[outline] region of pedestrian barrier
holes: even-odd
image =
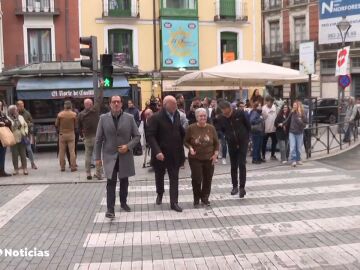
[[[359,121],[353,122],[341,122],[340,123],[309,127],[304,130],[304,144],[307,158],[311,158],[313,154],[326,152],[328,155],[331,152],[338,150],[343,150],[347,146],[354,144],[358,140],[359,130],[358,132],[359,125]]]

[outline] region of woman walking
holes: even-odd
[[[285,125],[283,125],[290,113],[290,110],[287,104],[286,105],[285,103],[279,112],[275,120],[276,134],[279,145],[281,156],[281,161],[282,165],[287,163],[288,156],[288,152],[289,146],[288,148],[289,138],[289,131]]]
[[[12,158],[13,165],[14,167],[14,171],[13,175],[18,175],[19,173],[18,159],[20,155],[22,168],[24,175],[28,175],[27,167],[26,152],[26,144],[29,142],[26,142],[28,133],[28,126],[24,118],[20,115],[19,115],[17,107],[15,105],[11,105],[8,109],[8,115],[11,122],[11,129],[14,135],[16,143],[14,146],[11,146]]]
[[[7,177],[12,175],[7,173],[5,171],[5,165],[6,147],[2,145],[1,141],[0,144],[0,177]],[[0,101],[0,127],[6,127],[10,129],[11,129],[11,122],[7,117],[4,112],[4,105],[3,101]]]
[[[253,149],[252,156],[253,158],[252,163],[255,164],[260,164],[266,160],[261,159],[261,154],[262,144],[264,132],[264,120],[262,116],[262,112],[260,105],[258,101],[257,101],[252,104],[253,108],[250,114],[251,133],[252,139],[252,145]]]
[[[185,139],[184,138],[185,145],[189,150],[189,156],[188,156],[191,172],[194,200],[194,207],[198,207],[200,200],[207,206],[210,206],[209,197],[211,189],[211,184],[214,171],[214,165],[217,160],[219,147],[219,143],[216,130],[213,126],[207,123],[207,111],[203,108],[199,108],[195,112],[197,122],[189,126],[186,132]]]
[[[290,154],[290,158],[291,164],[294,168],[297,165],[302,165],[301,158],[301,151],[304,143],[303,138],[304,130],[307,122],[306,117],[302,103],[299,101],[295,101],[291,112],[289,116],[285,121],[283,125],[287,127],[289,131]]]

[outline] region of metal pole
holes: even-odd
[[[308,153],[308,158],[311,158],[311,142],[313,130],[312,129],[312,110],[313,106],[312,97],[312,83],[311,78],[312,80],[312,75],[310,74],[308,74],[308,88],[309,108],[309,117],[308,115],[309,126],[306,143],[307,143]]]

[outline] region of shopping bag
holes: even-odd
[[[5,147],[12,146],[16,144],[15,138],[11,130],[7,127],[0,127],[0,140],[4,148]]]

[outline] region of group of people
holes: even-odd
[[[7,147],[0,142],[0,177],[8,177],[12,175],[18,175],[21,168],[24,175],[28,175],[27,159],[29,159],[31,164],[31,169],[37,169],[37,165],[35,163],[32,146],[34,139],[33,134],[34,136],[33,120],[30,113],[25,109],[23,101],[19,100],[15,105],[10,105],[6,110],[4,101],[0,101],[0,127],[6,127],[10,129],[15,140],[13,145],[11,147],[10,145],[14,170],[12,174],[7,173],[5,170],[5,158],[7,150]],[[19,166],[19,157],[21,161],[21,166]]]

